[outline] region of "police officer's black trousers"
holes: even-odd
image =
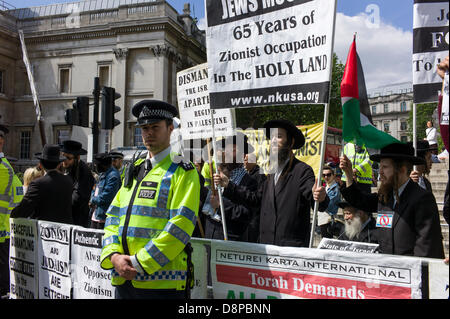
[[[178,291],[174,289],[139,289],[133,287],[131,281],[126,281],[123,285],[115,286],[116,290],[115,291],[115,299],[185,299],[185,290]]]

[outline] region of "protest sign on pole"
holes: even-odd
[[[178,106],[180,111],[181,129],[181,134],[184,139],[204,139],[213,137],[212,130],[213,128],[210,111],[214,113],[214,129],[217,136],[230,136],[234,134],[235,122],[234,109],[211,110],[210,108],[208,87],[209,83],[208,74],[208,64],[204,63],[182,71],[177,73],[177,88]]]
[[[449,299],[449,290],[450,292],[449,283],[449,265],[445,264],[443,260],[436,260],[434,261],[428,260],[429,282],[429,299]]]
[[[447,0],[436,0],[430,1],[414,0],[413,33],[413,51],[412,62],[414,103],[438,102],[438,92],[441,88],[442,80],[436,72],[437,65],[448,55],[449,45],[449,8]]]
[[[100,267],[100,257],[102,249],[102,238],[104,234],[103,230],[88,229],[80,227],[73,227],[72,231],[71,250],[72,275],[73,287],[73,299],[113,299],[115,289],[111,284],[111,270],[105,270]]]
[[[317,248],[320,249],[328,249],[342,251],[358,252],[369,253],[375,253],[380,244],[375,244],[363,242],[356,242],[352,241],[340,240],[329,238],[324,238],[320,242]]]
[[[332,61],[332,45],[334,25],[335,1],[323,0],[277,1],[241,1],[237,2],[206,0],[207,29],[206,34],[209,75],[210,104],[212,109],[294,104],[328,103],[329,97],[329,90]]]
[[[191,238],[191,244],[193,249],[192,256],[192,262],[194,265],[194,286],[191,292],[191,299],[207,299],[207,293],[208,261],[207,254],[206,245],[209,245],[209,241],[195,238]]]
[[[38,226],[39,238],[38,245],[39,279],[39,299],[71,299],[71,284],[70,245],[71,225],[41,221],[38,221]]]
[[[37,224],[36,220],[17,218],[10,218],[10,259],[9,263],[10,273],[10,299],[38,299],[38,280],[37,257]]]
[[[289,298],[327,299],[421,299],[421,260],[418,258],[399,256],[345,252],[331,250],[285,247],[237,242],[211,240],[211,263],[214,298],[240,299]]]

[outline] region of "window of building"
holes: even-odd
[[[404,131],[407,130],[407,121],[401,121],[400,126],[400,130]]]
[[[407,110],[406,106],[407,107],[405,100],[404,102],[403,100],[403,102],[401,102],[400,107],[400,111],[402,112],[406,112]]]
[[[389,108],[388,104],[384,104],[384,113],[388,113],[389,112]]]
[[[332,145],[336,144],[335,143],[334,135],[330,134],[327,134],[327,144]]]
[[[111,86],[110,81],[110,66],[108,65],[99,65],[98,72],[100,88],[105,86],[109,87]]]
[[[65,141],[70,139],[71,135],[71,130],[69,126],[60,126],[58,127],[54,127],[54,140],[55,144],[59,144],[60,145]]]
[[[144,146],[142,139],[141,130],[141,128],[139,127],[135,127],[134,132],[134,140],[133,142],[134,146]]]
[[[31,148],[31,130],[24,130],[20,132],[20,159],[29,159],[31,158],[30,154]]]
[[[405,135],[404,135],[400,137],[401,142],[405,142],[404,143],[408,142],[408,137]]]
[[[390,128],[390,123],[389,122],[385,122],[384,124],[383,122],[384,127],[384,131],[387,132],[389,132]]]
[[[372,114],[376,114],[377,109],[376,105],[373,105],[372,108]]]
[[[2,70],[0,70],[0,93],[5,93],[4,90],[4,73],[6,73]]]
[[[69,93],[70,91],[70,68],[65,67],[59,69],[59,92],[62,93]]]

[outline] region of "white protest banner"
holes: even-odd
[[[414,0],[413,35],[413,54],[412,59],[413,81],[414,103],[422,103],[438,101],[438,92],[441,88],[442,80],[436,72],[437,65],[448,55],[449,45],[449,9],[448,0],[436,0],[432,1]]]
[[[347,241],[328,238],[322,238],[322,239],[317,248],[320,249],[329,249],[333,250],[344,251],[364,253],[375,253],[380,244],[376,244],[360,242]]]
[[[206,34],[209,75],[210,104],[212,109],[309,103],[327,103],[329,96],[330,74],[332,66],[332,43],[335,8],[335,1],[325,0],[309,0],[273,1],[263,0],[241,1],[226,1],[206,0],[207,29]]]
[[[421,299],[421,261],[417,258],[392,256],[388,255],[356,253],[317,249],[283,247],[227,241],[221,241],[211,240],[211,263],[214,298],[225,298],[230,299],[243,298],[248,299],[277,298],[347,299]]]
[[[191,299],[207,299],[207,284],[208,266],[208,262],[206,246],[209,242],[201,239],[195,238],[191,238],[191,244],[193,249],[192,256],[192,262],[194,266],[194,286],[191,292]]]
[[[429,299],[449,299],[449,264],[446,265],[442,260],[430,261],[428,258],[429,283]]]
[[[213,136],[212,132],[211,113],[212,110],[214,117],[214,128],[217,136],[229,136],[233,135],[235,126],[234,113],[234,109],[210,110],[208,85],[209,83],[207,62],[182,71],[177,73],[177,88],[178,104],[180,112],[181,128],[181,134],[184,139],[197,139],[201,138],[205,139]]]
[[[10,260],[9,264],[10,272],[10,299],[37,299],[38,295],[38,286],[37,253],[37,224],[36,220],[17,218],[10,218]]]
[[[88,229],[81,227],[72,227],[71,253],[73,292],[73,299],[113,299],[115,289],[111,284],[111,271],[100,268],[100,257],[102,249],[102,238],[104,234],[103,230]]]
[[[70,267],[70,239],[71,225],[47,222],[43,221],[38,221],[39,242],[38,243],[39,279],[39,299],[70,299],[71,286]]]

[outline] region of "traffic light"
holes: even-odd
[[[89,127],[89,98],[85,96],[77,97],[77,99],[73,103],[73,108],[66,110],[65,116],[65,120],[67,124],[85,127]]]
[[[120,111],[122,109],[115,105],[115,100],[121,97],[120,93],[116,93],[114,88],[110,87],[103,87],[101,92],[102,96],[101,124],[101,128],[109,130],[120,124],[120,121],[114,118],[114,114]]]

